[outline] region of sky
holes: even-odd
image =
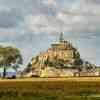
[[[50,47],[50,44],[55,42],[58,41],[59,37],[59,33],[62,32],[64,33],[64,37],[65,39],[70,41],[77,48],[81,55],[82,59],[83,59],[97,65],[100,65],[100,38],[100,0],[0,0],[0,45],[8,46],[10,45],[16,47],[20,49],[23,56],[24,62],[25,65],[30,59],[38,54],[42,51],[46,51],[47,48]]]

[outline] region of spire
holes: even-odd
[[[63,35],[62,31],[60,34],[59,41],[62,42],[64,41]]]

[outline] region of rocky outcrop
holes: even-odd
[[[33,74],[33,76],[37,76],[36,75],[40,77],[64,77],[75,76],[76,73],[80,73],[81,72],[85,69],[85,71],[86,71],[90,70],[94,68],[95,70],[95,66],[94,66],[91,64],[87,62],[85,62],[80,58],[80,54],[77,49],[73,47],[73,46],[70,42],[66,41],[63,39],[63,35],[61,35],[59,42],[51,45],[51,47],[46,51],[41,53],[37,56],[33,58],[32,59],[30,63],[32,68],[31,69],[31,70]]]

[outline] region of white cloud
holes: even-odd
[[[75,4],[75,9],[71,5],[70,8],[65,9],[65,7],[58,10],[57,9],[56,15],[52,16],[47,15],[43,14],[36,15],[34,16],[35,15],[30,15],[25,18],[25,23],[29,30],[35,32],[43,32],[47,33],[56,32],[62,32],[60,31],[66,32],[70,32],[68,31],[75,32],[83,32],[81,33],[95,32],[100,31],[100,19],[99,21],[100,16],[99,9],[100,11],[100,6],[99,6],[95,3],[91,3],[90,0],[88,0],[88,3],[87,0],[82,0],[78,1],[78,5],[76,2]],[[43,0],[44,2],[45,3],[50,4],[54,4],[55,1],[57,5],[57,2],[54,0]],[[74,5],[73,2],[72,4],[73,6]]]
[[[21,48],[24,53],[24,57],[26,58],[30,55],[35,54],[35,52],[34,51],[30,52],[27,51],[34,50],[39,50],[40,48],[41,47],[35,44],[40,44],[41,40],[39,40],[42,36],[44,37],[45,35],[40,33],[43,33],[58,33],[62,31],[69,35],[69,36],[73,37],[73,41],[75,38],[78,42],[77,38],[78,36],[81,41],[79,41],[80,48],[84,57],[89,58],[94,58],[93,60],[95,61],[96,59],[97,63],[99,63],[98,59],[100,58],[99,56],[99,52],[95,55],[93,55],[93,52],[97,52],[92,48],[97,48],[96,50],[100,50],[100,45],[99,47],[100,41],[99,42],[100,22],[100,0],[0,0],[0,24],[3,24],[1,25],[0,26],[0,42],[7,42],[5,43],[12,42],[10,43],[15,44],[20,48]],[[42,43],[41,48],[45,48],[44,45],[48,46],[48,40],[51,38],[47,38],[49,39],[42,41],[43,45]],[[39,38],[38,41],[34,34],[35,33],[39,33],[38,36]],[[92,41],[97,41],[97,43],[95,44],[92,43]],[[16,26],[14,27],[10,27],[10,24],[11,22],[15,24],[11,24],[11,26]],[[87,41],[89,40],[91,40],[88,44]],[[93,47],[90,48],[89,45],[93,46]],[[95,46],[98,43],[98,46],[96,47]],[[52,35],[48,36],[48,34],[47,35],[47,37],[49,37]],[[87,40],[82,40],[85,39],[86,38]],[[88,46],[90,49],[87,48]],[[72,33],[76,33],[76,34],[74,34]],[[77,34],[77,33],[81,33],[79,34]],[[70,37],[67,38],[70,39]],[[90,39],[92,38],[93,40]],[[92,50],[91,52],[89,51]],[[98,58],[95,57],[97,56]],[[24,21],[23,19],[24,17]],[[27,49],[26,47],[27,45]]]
[[[10,12],[11,10],[9,7],[3,6],[1,4],[0,8],[0,12],[3,11],[5,11]]]
[[[38,15],[34,16],[30,15],[32,16],[27,16],[25,19],[25,23],[30,31],[37,32],[45,32],[49,33],[50,32],[54,32],[58,31],[58,26],[59,24],[57,26],[57,23],[59,23],[56,19],[53,18],[55,17],[43,15]]]
[[[51,6],[49,5],[53,6],[51,5],[56,6],[56,1],[54,0],[42,0],[42,3],[46,5],[47,5]]]
[[[66,32],[70,32],[68,31],[75,32],[95,32],[100,30],[100,22],[99,18],[100,16],[96,15],[95,16],[91,16],[87,14],[84,15],[84,13],[76,12],[75,11],[73,12],[61,11],[57,13],[58,14],[54,16],[40,15],[30,15],[26,17],[25,18],[25,23],[27,28],[28,26],[28,30],[32,32],[39,32],[37,33],[41,32],[39,33],[43,32],[47,33],[58,32],[62,32],[60,31]]]

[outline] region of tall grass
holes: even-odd
[[[74,80],[72,81],[48,81],[50,82],[46,81],[35,81],[37,82],[33,81],[4,81],[0,82],[0,100],[100,100],[100,80],[98,81],[90,81],[92,82],[88,81],[86,82],[82,81],[78,81]]]

